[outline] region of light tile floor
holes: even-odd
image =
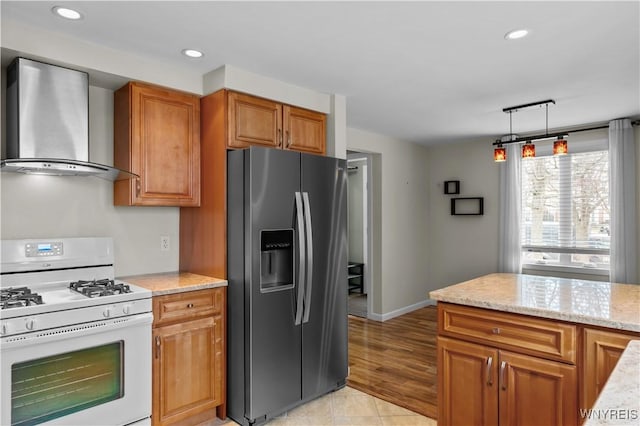
[[[406,425],[415,426],[437,426],[437,422],[433,419],[425,417],[352,388],[346,387],[340,390],[324,396],[292,410],[283,415],[268,422],[268,426],[354,426],[358,425],[375,426],[379,425],[384,426]],[[237,425],[231,420],[223,421],[216,419],[215,421],[204,423],[198,426],[206,426]]]

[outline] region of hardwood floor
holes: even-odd
[[[436,357],[437,311],[435,306],[429,306],[392,319],[385,322],[379,322],[353,316],[349,316],[349,358],[350,374],[347,380],[347,385],[359,390],[433,419],[437,419]]]

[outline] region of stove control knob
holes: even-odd
[[[129,315],[131,311],[131,305],[128,304],[123,306],[122,310],[125,315]]]
[[[35,320],[32,318],[30,318],[25,321],[25,325],[26,329],[31,331],[34,330],[35,326]]]
[[[108,307],[103,311],[103,315],[105,318],[109,318],[111,315],[111,309],[112,308]]]

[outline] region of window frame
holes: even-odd
[[[524,239],[521,243],[521,270],[529,272],[555,272],[585,275],[591,275],[595,277],[608,277],[610,273],[610,267],[611,263],[610,254],[610,249],[581,247],[579,248],[524,244]],[[557,254],[561,256],[570,256],[574,254],[598,255],[609,256],[609,265],[606,269],[601,267],[591,267],[587,266],[583,263],[537,263],[533,261],[525,259],[526,254],[531,252],[548,253]],[[606,137],[598,135],[580,143],[572,144],[571,149],[571,154],[576,154],[603,151],[608,151],[608,141]],[[537,157],[552,157],[552,141],[536,142]],[[525,206],[524,199],[524,193],[522,197],[521,217],[524,217]],[[525,223],[523,218],[519,231],[523,233]],[[524,166],[521,178],[524,181]],[[520,159],[521,162],[528,161],[527,159]]]

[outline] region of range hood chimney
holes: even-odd
[[[18,57],[7,68],[6,117],[6,159],[1,160],[0,165],[3,172],[16,172],[37,174],[94,176],[113,181],[132,178],[138,176],[110,166],[89,162],[89,89],[87,73]]]

